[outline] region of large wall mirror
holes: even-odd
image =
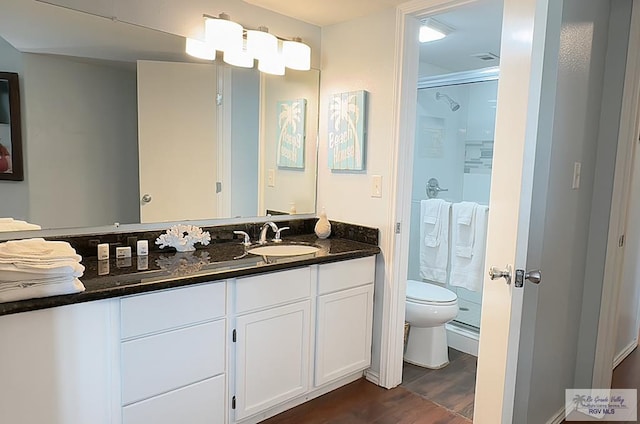
[[[0,217],[12,217],[38,224],[45,230],[127,224],[264,216],[268,213],[315,214],[319,71],[287,71],[286,76],[267,76],[254,69],[233,68],[219,61],[213,63],[194,60],[184,53],[184,37],[37,1],[9,0],[0,14],[0,71],[17,72],[21,77],[25,182],[0,181]],[[297,102],[305,105],[297,123],[306,129],[296,163],[283,162],[278,142],[282,125],[282,108]]]

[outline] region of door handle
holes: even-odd
[[[539,284],[542,278],[540,270],[527,271],[520,269],[516,270],[515,287],[523,287],[525,279],[535,284]]]
[[[511,277],[512,267],[509,265],[507,265],[504,270],[494,266],[489,269],[488,273],[491,280],[495,280],[500,278],[504,278],[505,279],[507,284],[511,284]]]

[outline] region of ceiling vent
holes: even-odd
[[[489,52],[485,52],[487,53],[479,53],[470,55],[484,61],[491,61],[500,59],[498,55]]]

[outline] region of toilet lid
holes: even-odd
[[[413,280],[408,280],[407,285],[406,298],[421,302],[428,302],[435,303],[452,302],[457,300],[457,296],[454,292],[443,287],[428,283],[421,282]]]

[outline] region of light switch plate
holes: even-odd
[[[270,187],[275,187],[275,170],[273,169],[269,169],[268,171],[267,182],[267,186]]]
[[[581,162],[574,162],[573,177],[572,185],[572,189],[579,189],[580,184],[581,170]]]
[[[371,197],[380,198],[382,197],[382,176],[378,175],[374,175],[372,176]]]

